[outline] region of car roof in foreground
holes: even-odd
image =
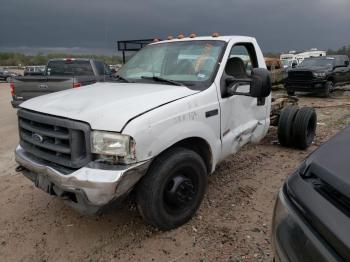
[[[314,170],[315,175],[320,179],[324,181],[331,186],[344,195],[350,198],[350,163],[349,159],[350,153],[350,126],[340,132],[325,143],[315,151],[306,159],[305,164],[302,168],[301,173],[306,173],[308,168]]]

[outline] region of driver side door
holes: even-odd
[[[223,94],[223,90],[225,89],[225,82],[221,81],[221,97],[219,100],[221,111],[221,128],[222,150],[222,155],[224,158],[229,155],[236,152],[244,145],[252,140],[256,140],[260,133],[262,137],[265,132],[261,130],[264,129],[268,116],[264,98],[263,101],[259,101],[259,99],[247,96],[238,95],[228,96],[228,97]],[[255,51],[254,45],[250,43],[241,43],[233,46],[228,57],[223,77],[230,75],[229,73],[235,74],[234,70],[226,70],[228,59],[235,57],[240,59],[243,61],[245,73],[248,77],[251,75],[251,69],[258,67],[258,63]],[[249,91],[250,87],[247,83],[240,86],[238,90],[244,92]],[[232,76],[239,78],[243,76],[238,77],[234,75]]]

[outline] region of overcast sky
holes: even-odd
[[[265,52],[270,51],[299,50],[313,48],[325,49],[330,48],[338,48],[346,44],[350,44],[350,0],[118,0],[0,0],[0,25],[2,29],[0,39],[0,51],[16,48],[22,50],[48,47],[65,50],[72,48],[85,50],[94,49],[100,52],[112,52],[116,45],[117,40],[148,38],[158,37],[165,38],[169,34],[188,33],[195,32],[199,35],[209,35],[213,32],[218,32],[222,35],[247,35],[256,37]]]

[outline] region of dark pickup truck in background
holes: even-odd
[[[53,59],[48,61],[44,75],[38,76],[30,76],[16,77],[11,83],[12,106],[16,107],[24,101],[34,97],[50,93],[92,84],[98,82],[108,81],[111,77],[111,73],[109,66],[98,60],[90,59],[64,58],[66,59]]]
[[[24,76],[35,76],[44,75],[45,73],[45,68],[47,67],[43,66],[26,66],[23,73]]]
[[[303,60],[296,68],[288,70],[288,76],[284,82],[284,86],[289,95],[294,95],[296,91],[321,93],[327,96],[333,91],[336,86],[350,83],[350,74],[349,57],[345,55],[335,55],[333,56],[314,57]]]

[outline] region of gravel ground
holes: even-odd
[[[267,136],[260,144],[245,146],[240,152],[221,163],[214,174],[210,177],[208,191],[199,211],[189,223],[177,229],[167,232],[160,232],[144,224],[137,212],[131,199],[113,207],[99,217],[84,217],[67,207],[62,201],[36,189],[27,179],[14,171],[16,165],[14,161],[13,152],[18,140],[16,116],[16,110],[11,108],[8,84],[0,83],[0,205],[1,209],[0,222],[0,261],[218,261],[272,261],[273,255],[270,238],[271,219],[275,197],[284,180],[308,154],[346,125],[350,124],[350,100],[346,91],[339,91],[328,99],[302,95],[299,104],[317,106],[318,120],[318,127],[316,141],[306,152],[280,147],[276,141],[276,128],[271,127]]]

